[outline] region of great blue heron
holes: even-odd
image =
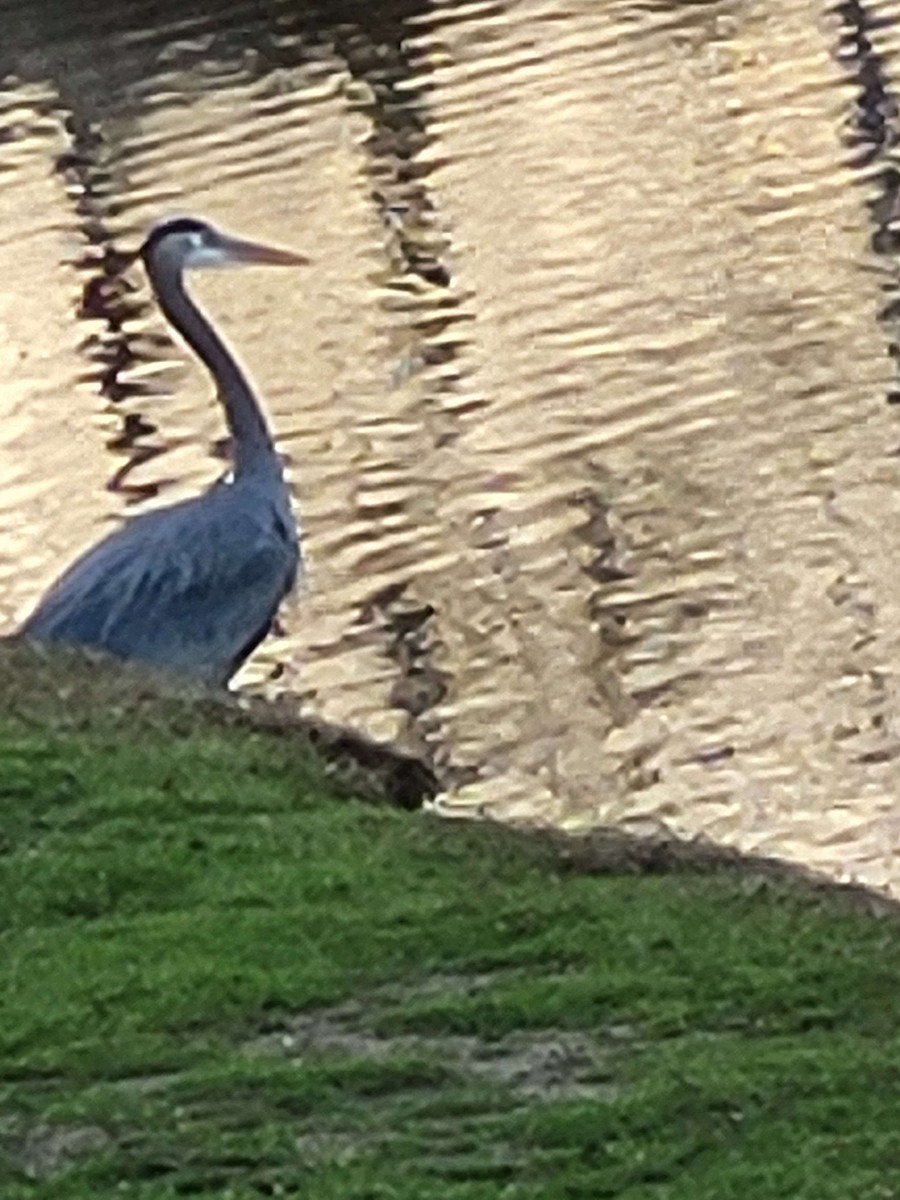
[[[20,631],[28,639],[97,648],[121,659],[137,660],[205,684],[224,685],[269,630],[280,601],[294,585],[300,560],[297,532],[280,463],[264,415],[245,374],[216,331],[184,289],[184,269],[251,263],[294,265],[309,261],[299,254],[231,237],[194,218],[177,218],[155,225],[139,251],[162,311],[205,364],[215,379],[232,441],[234,472],[202,495],[138,517],[86,552],[51,587]]]

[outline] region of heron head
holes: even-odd
[[[177,217],[158,222],[152,229],[139,252],[146,263],[149,258],[161,255],[185,269],[217,268],[250,264],[281,265],[285,266],[306,264],[310,261],[304,256],[292,251],[231,236],[200,219],[189,217]]]

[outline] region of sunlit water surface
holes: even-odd
[[[0,622],[11,630],[64,563],[128,515],[196,493],[224,470],[223,423],[205,374],[169,335],[128,255],[158,216],[186,211],[309,253],[314,265],[300,272],[248,271],[198,277],[195,290],[237,348],[264,394],[302,516],[310,579],[240,679],[247,686],[294,694],[312,710],[428,756],[447,783],[444,807],[576,826],[611,820],[642,830],[667,826],[900,890],[900,435],[895,400],[898,321],[898,66],[900,3],[735,0],[683,3],[565,0],[217,3],[58,3],[3,0],[0,58]]]

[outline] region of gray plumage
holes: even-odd
[[[162,310],[208,367],[216,380],[232,440],[235,470],[230,481],[220,481],[201,496],[138,517],[97,544],[73,564],[49,590],[20,631],[28,639],[93,647],[123,659],[140,661],[200,682],[223,686],[266,635],[282,599],[295,583],[300,560],[298,538],[281,466],[258,401],[232,354],[183,288],[184,268],[255,262],[288,265],[306,261],[302,256],[229,237],[202,222],[186,218],[162,223],[151,232],[140,252]]]

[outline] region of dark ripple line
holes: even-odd
[[[873,37],[879,30],[892,27],[896,20],[871,14],[863,0],[841,0],[833,10],[841,20],[842,28],[836,57],[857,81],[858,91],[849,120],[848,144],[857,152],[851,165],[861,174],[863,184],[877,183],[877,194],[866,201],[874,229],[871,240],[872,252],[890,260],[890,278],[882,285],[888,300],[877,315],[888,336],[888,353],[900,371],[900,270],[894,258],[900,250],[900,232],[896,227],[900,214],[900,173],[894,152],[900,138],[898,127],[900,104],[891,86],[886,57],[878,52]],[[900,403],[900,386],[888,391],[887,403]],[[876,172],[870,169],[880,163],[884,164]]]

